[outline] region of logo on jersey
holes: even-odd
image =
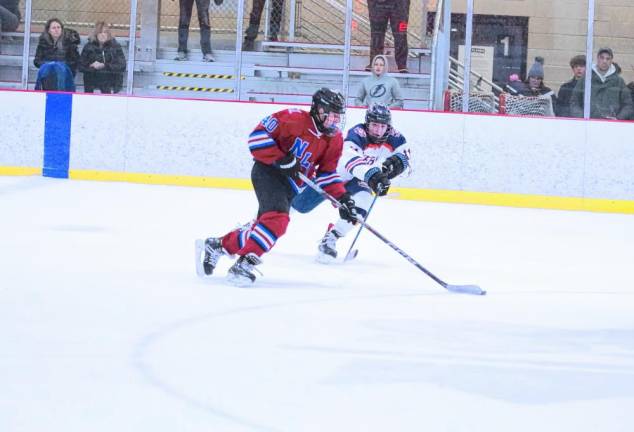
[[[379,98],[383,97],[386,93],[387,91],[384,85],[385,84],[378,84],[374,86],[373,86],[370,91],[370,96],[373,98]]]
[[[296,137],[294,142],[290,150],[300,161],[303,168],[309,168],[311,164],[309,160],[312,155],[312,152],[308,152],[307,149],[309,145],[309,142],[305,141],[298,137]]]

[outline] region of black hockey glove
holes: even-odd
[[[367,182],[369,186],[376,195],[382,196],[386,195],[389,189],[390,185],[390,181],[387,174],[377,168],[373,168],[369,173],[370,175]]]
[[[405,169],[405,165],[404,161],[401,156],[396,154],[387,158],[383,163],[383,170],[387,175],[390,180],[396,177],[402,173]]]
[[[293,153],[288,153],[288,154],[275,162],[275,166],[285,175],[289,176],[293,179],[296,178],[301,169],[301,165]]]
[[[346,193],[339,198],[341,205],[339,209],[339,213],[341,218],[353,224],[357,224],[357,210],[354,201],[349,193]]]

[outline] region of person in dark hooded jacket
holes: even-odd
[[[609,48],[601,48],[597,53],[596,64],[592,64],[590,118],[596,118],[626,120],[630,120],[634,112],[631,94],[624,81],[619,75],[613,63],[613,51]],[[573,117],[583,117],[584,111],[585,78],[577,82],[570,101],[570,112]]]
[[[122,48],[113,36],[109,27],[105,22],[101,21],[96,23],[95,28],[87,43],[84,47],[81,54],[79,67],[84,76],[84,90],[88,93],[93,93],[95,89],[99,89],[101,93],[117,93],[121,90],[123,82],[123,74],[126,68],[126,60]]]
[[[34,59],[34,64],[39,70],[35,89],[75,91],[74,78],[77,70],[79,57],[78,45],[80,44],[80,38],[78,32],[64,27],[62,22],[57,18],[51,18],[46,23],[45,28],[39,38]]]
[[[79,55],[78,47],[80,43],[80,38],[78,32],[72,29],[65,28],[60,19],[52,18],[47,21],[44,30],[39,38],[34,61],[34,65],[39,68],[46,62],[56,61],[65,62],[75,76],[77,70]]]

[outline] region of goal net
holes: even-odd
[[[541,116],[554,116],[554,113],[551,95],[535,96],[512,95],[507,93],[502,93],[499,98],[499,112],[502,114],[518,115]]]
[[[471,92],[470,94],[468,107],[470,112],[489,113],[497,113],[498,111],[496,99],[493,93]],[[462,112],[463,104],[463,95],[462,91],[456,90],[446,90],[444,96],[444,111]]]

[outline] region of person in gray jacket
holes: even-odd
[[[631,119],[634,112],[631,94],[624,81],[619,75],[613,63],[613,51],[609,48],[602,48],[598,51],[596,64],[592,65],[591,96],[590,118],[596,118],[626,120]],[[575,86],[570,102],[570,114],[574,117],[583,117],[584,103],[585,79],[580,79]]]
[[[392,108],[403,108],[403,99],[399,83],[396,79],[387,75],[387,58],[383,55],[378,55],[374,57],[372,64],[372,74],[368,77],[362,80],[361,84],[354,103],[358,106],[370,106],[376,103],[384,104]]]

